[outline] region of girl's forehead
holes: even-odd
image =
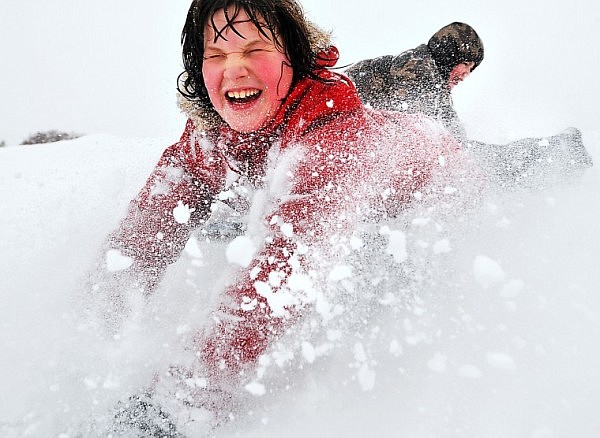
[[[244,39],[260,35],[261,39],[272,40],[272,32],[264,21],[260,16],[249,17],[245,10],[228,11],[222,9],[215,12],[205,26],[205,38],[209,41],[216,42],[220,39],[227,40],[229,36],[235,35]]]

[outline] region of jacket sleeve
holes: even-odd
[[[118,250],[118,255],[126,264],[128,258],[131,262],[131,267],[136,273],[147,292],[152,292],[167,266],[178,258],[186,243],[192,230],[199,226],[209,215],[211,203],[215,193],[219,191],[223,172],[219,167],[219,162],[206,155],[200,146],[200,139],[196,137],[192,122],[188,121],[185,132],[179,141],[165,150],[156,166],[138,195],[131,201],[126,215],[118,227],[108,238],[108,248],[114,252]],[[124,265],[117,264],[112,266],[107,264],[107,270],[116,271]]]
[[[166,149],[138,195],[130,202],[126,215],[117,228],[106,239],[96,266],[91,272],[88,279],[86,309],[91,324],[99,325],[104,333],[116,333],[128,313],[133,297],[140,294],[149,294],[155,289],[167,266],[178,258],[192,231],[209,215],[211,203],[215,193],[219,191],[223,173],[218,160],[212,160],[199,146],[202,140],[195,132],[192,122],[188,122],[180,141]]]
[[[389,55],[358,62],[346,70],[346,74],[352,79],[363,102],[376,109],[394,110],[412,113],[420,112],[431,115],[434,110],[437,95],[440,90],[440,78],[432,58],[428,55],[426,46],[420,46],[416,49],[408,50],[396,56]]]
[[[389,55],[360,61],[352,65],[344,72],[354,83],[358,92],[362,102],[378,109],[389,109],[393,92],[392,87],[392,78],[390,73],[393,65],[394,57]]]
[[[410,113],[422,113],[439,121],[460,141],[467,139],[465,129],[454,108],[450,90],[441,75],[425,44],[395,56],[390,55],[361,61],[353,65],[346,70],[346,74],[352,79],[363,102],[376,109],[392,110]]]
[[[304,252],[306,248],[320,248],[322,244],[327,246],[332,236],[353,229],[361,215],[370,213],[360,208],[377,204],[377,200],[363,202],[365,194],[374,198],[380,193],[375,184],[385,187],[384,182],[378,180],[376,166],[389,174],[383,176],[398,188],[397,202],[408,202],[411,193],[429,180],[432,166],[437,162],[437,153],[429,153],[431,163],[421,163],[420,172],[405,172],[418,164],[411,161],[414,154],[409,151],[406,159],[398,159],[398,168],[380,165],[387,159],[372,151],[386,151],[393,157],[401,156],[383,145],[377,146],[367,140],[368,133],[357,128],[367,123],[393,128],[384,117],[375,120],[360,112],[346,119],[346,124],[335,123],[317,128],[302,139],[305,156],[299,160],[289,175],[291,186],[282,193],[267,215],[268,233],[263,247],[248,268],[244,269],[235,284],[226,290],[225,298],[214,316],[216,325],[198,338],[198,354],[209,373],[218,379],[242,375],[245,367],[251,367],[268,348],[306,313],[306,308],[312,306],[311,296],[295,282],[309,272],[314,261]],[[414,144],[420,139],[425,147],[431,145],[416,132]],[[402,132],[402,139],[406,138],[407,132]],[[322,265],[313,268],[321,271]]]
[[[242,270],[236,282],[225,291],[223,299],[217,311],[213,314],[216,324],[196,339],[198,354],[204,367],[216,381],[240,376],[245,368],[252,367],[267,348],[301,318],[312,301],[305,291],[294,288],[290,283],[291,277],[300,278],[307,273],[309,261],[305,259],[304,248],[320,241],[327,235],[327,230],[337,226],[336,215],[342,216],[342,191],[328,190],[335,180],[342,180],[350,167],[345,165],[352,155],[351,151],[338,151],[331,147],[304,148],[308,145],[318,145],[320,138],[327,138],[326,144],[336,146],[343,144],[342,138],[348,130],[325,127],[321,136],[314,132],[299,141],[306,154],[299,160],[293,159],[294,167],[292,172],[285,172],[289,178],[283,185],[290,184],[280,194],[275,196],[275,202],[265,215],[267,230],[264,244],[248,267]]]

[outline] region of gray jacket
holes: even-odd
[[[414,49],[408,50],[396,56],[390,55],[361,61],[349,67],[345,72],[353,81],[363,102],[375,108],[390,110],[397,110],[412,113],[423,113],[441,122],[459,141],[466,140],[466,133],[462,123],[454,109],[450,90],[435,62],[426,44],[422,44]]]

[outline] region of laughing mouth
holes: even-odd
[[[226,93],[226,97],[229,102],[236,104],[241,104],[250,102],[258,99],[261,94],[261,90],[255,89],[244,89],[246,90],[234,91],[230,91]]]

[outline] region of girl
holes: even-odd
[[[352,83],[344,76],[328,71],[329,57],[320,54],[321,33],[308,23],[295,0],[195,0],[190,7],[182,36],[184,66],[180,89],[188,119],[182,138],[165,151],[143,189],[131,203],[126,217],[109,239],[111,253],[129,261],[113,269],[112,277],[134,282],[147,294],[157,285],[167,265],[177,259],[192,231],[216,214],[218,204],[247,205],[258,224],[247,232],[257,247],[251,262],[241,269],[233,284],[226,288],[214,317],[215,325],[198,335],[195,347],[201,368],[212,382],[234,382],[255,365],[259,356],[315,303],[308,284],[316,262],[307,255],[311,248],[328,248],[334,236],[350,236],[358,224],[397,214],[431,179],[435,171],[456,154],[457,146],[446,132],[426,117],[365,109]],[[254,197],[239,194],[256,193]]]

